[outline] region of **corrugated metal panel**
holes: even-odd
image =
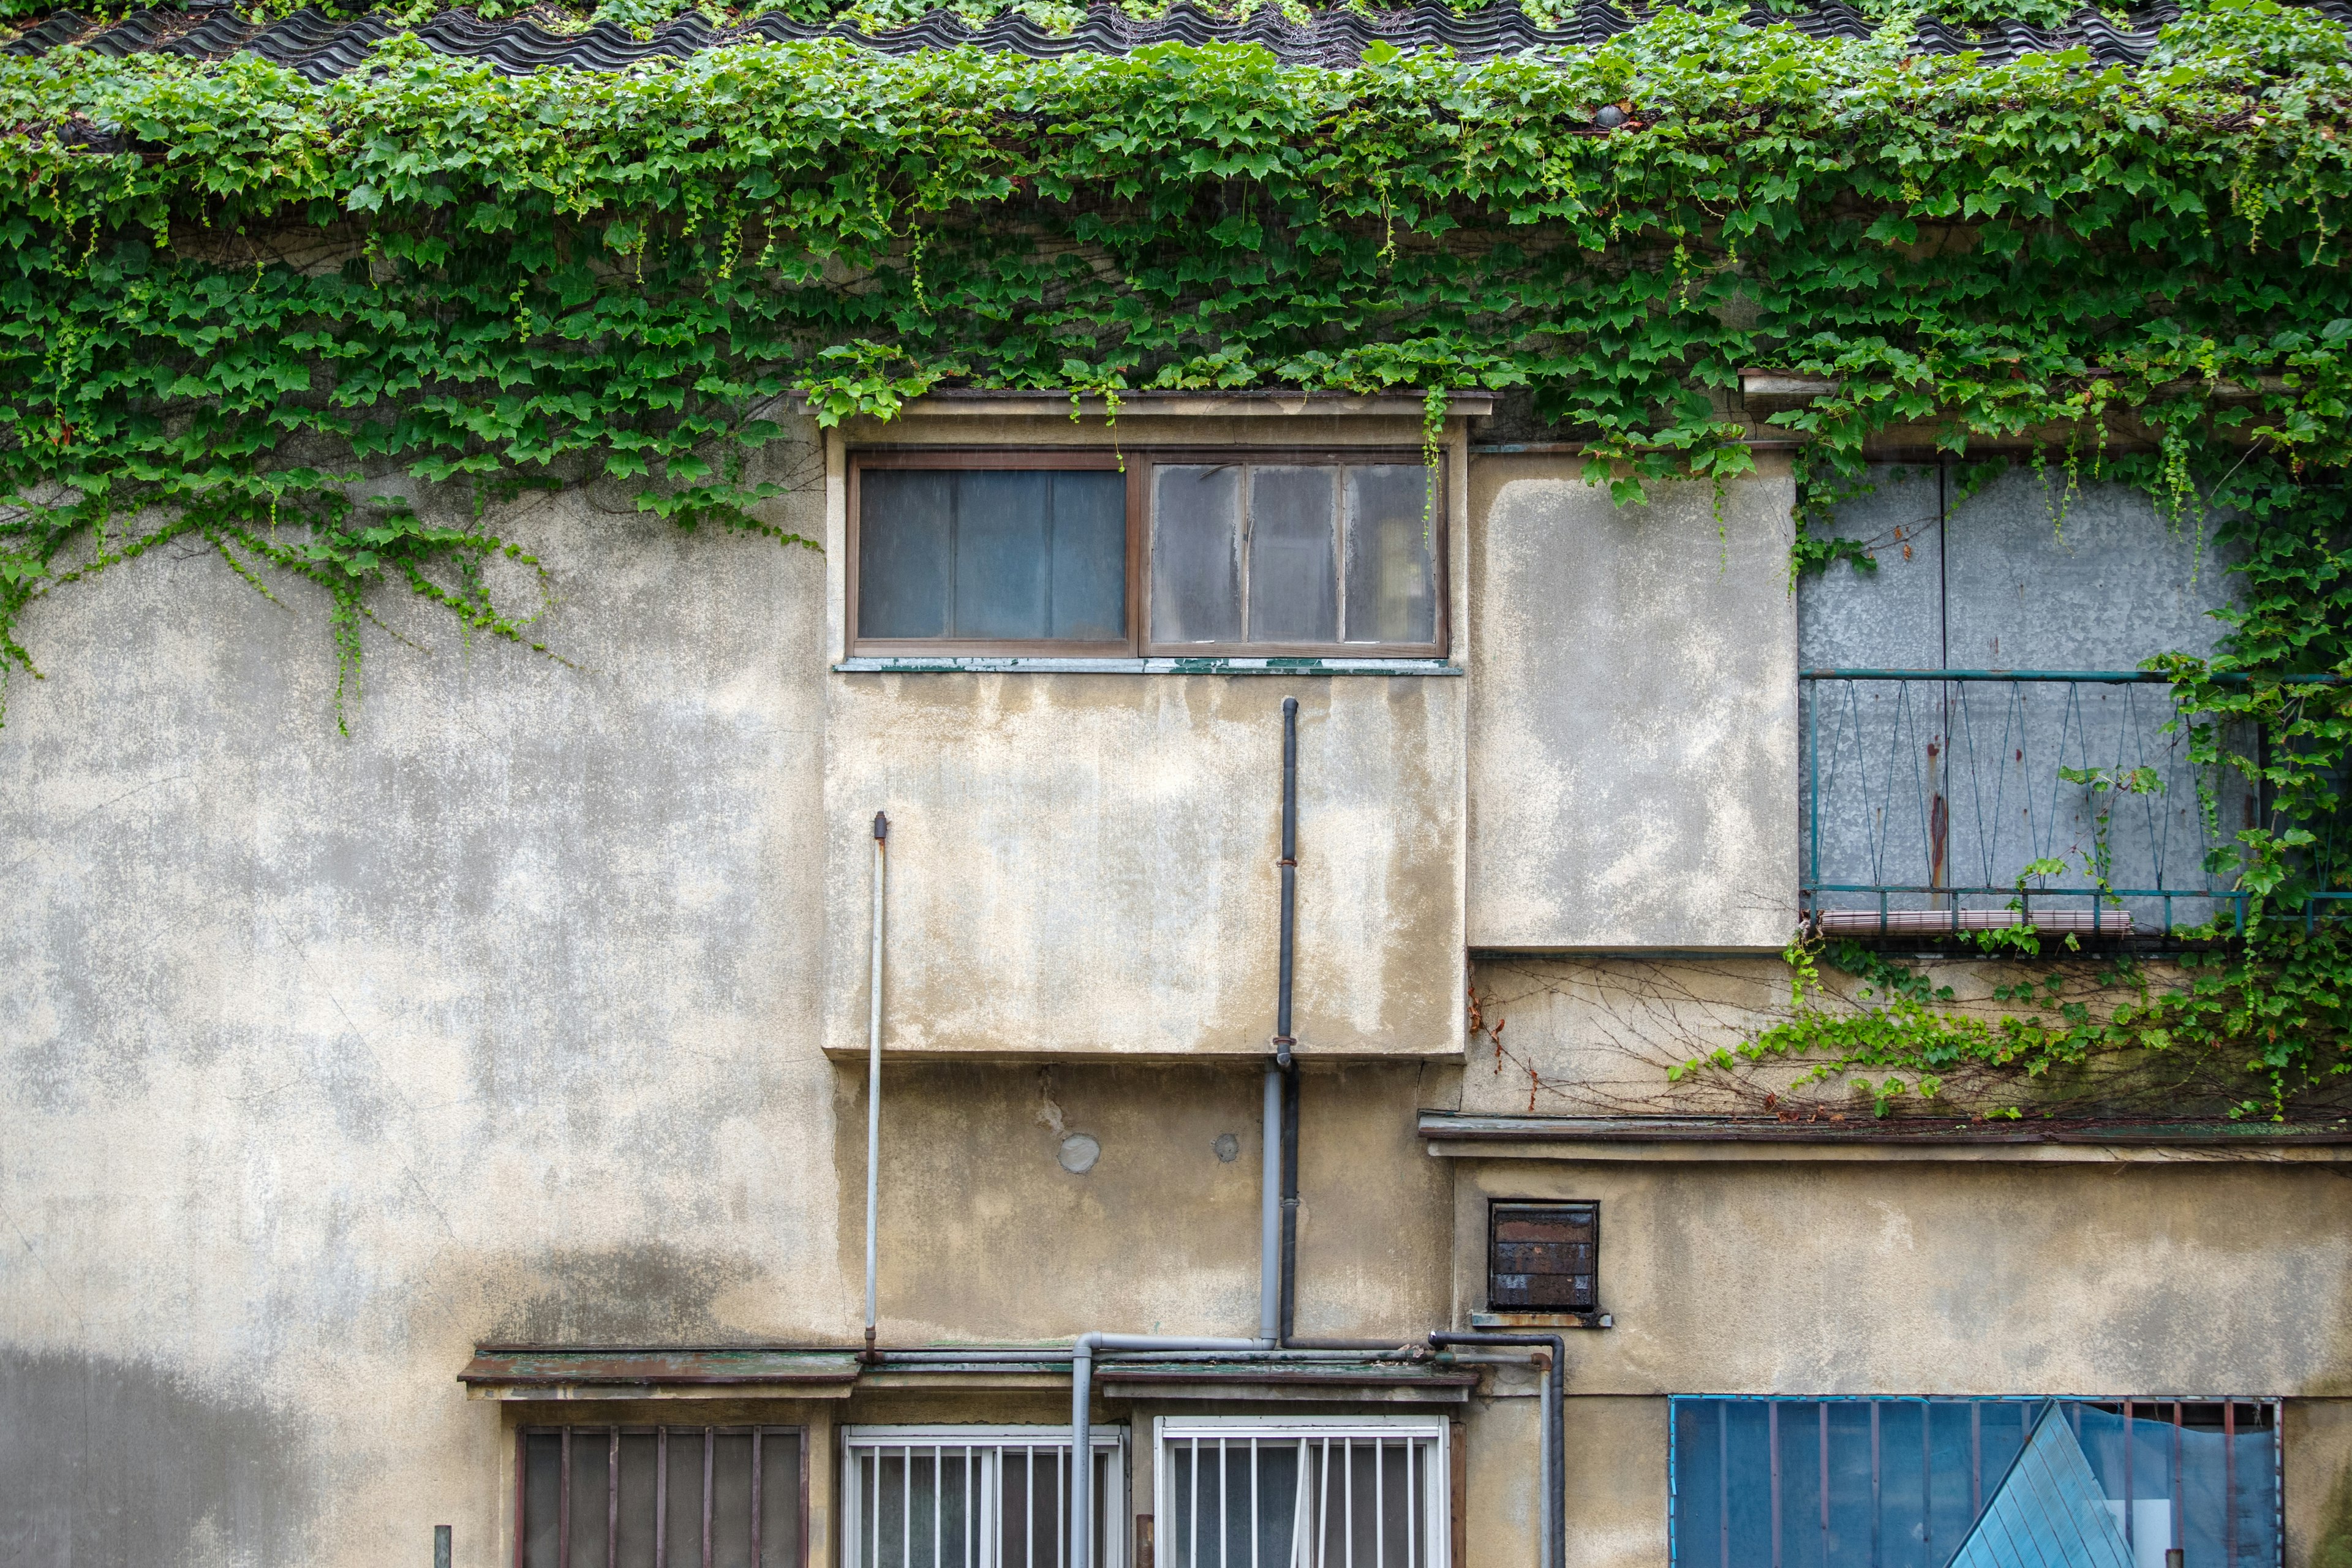
[[[2042,1417],[2034,1432],[1952,1562],[1953,1568],[2133,1568],[2130,1552],[2105,1504],[2104,1494],[2074,1434],[2054,1402]]]
[[[554,34],[525,16],[490,24],[464,10],[445,11],[412,29],[430,47],[519,73],[550,66],[614,70],[653,57],[681,57],[728,44],[830,36],[892,54],[961,45],[1044,58],[1079,53],[1121,54],[1159,43],[1248,42],[1264,46],[1286,63],[1350,66],[1374,40],[1403,49],[1445,49],[1474,62],[1528,50],[1590,50],[1633,25],[1633,16],[1601,0],[1586,0],[1558,27],[1540,26],[1514,3],[1492,4],[1465,14],[1433,2],[1408,10],[1369,12],[1329,6],[1295,21],[1270,5],[1240,18],[1214,15],[1183,0],[1155,18],[1137,18],[1105,0],[1068,32],[1055,32],[1020,15],[1001,16],[977,29],[944,8],[907,26],[869,35],[840,23],[813,26],[772,12],[738,27],[719,28],[692,12],[656,29],[645,40],[609,22],[575,34]],[[363,64],[375,42],[402,28],[381,13],[337,22],[311,6],[266,26],[245,22],[225,5],[201,11],[143,9],[110,26],[63,10],[5,46],[8,53],[37,54],[68,40],[112,55],[151,51],[215,59],[245,49],[321,82]],[[2028,53],[2083,47],[2099,66],[2137,65],[2179,8],[2166,4],[2142,9],[2120,23],[2087,7],[2064,28],[2045,29],[2007,20],[1966,32],[1935,21],[1919,26],[1913,41],[1918,53],[1949,55],[1973,49],[1990,65]],[[1876,25],[1843,0],[1816,0],[1809,8],[1784,15],[1756,7],[1749,19],[1759,25],[1787,24],[1815,38],[1866,39]],[[2340,22],[2352,21],[2348,0],[2322,0],[2313,8]]]

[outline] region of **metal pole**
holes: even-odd
[[[877,1314],[878,1185],[879,1106],[881,1090],[881,1058],[885,900],[887,823],[886,814],[877,811],[873,826],[872,929],[866,1193],[865,1345],[868,1357],[875,1351]]]

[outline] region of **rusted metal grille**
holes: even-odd
[[[517,1568],[802,1568],[805,1482],[802,1433],[794,1427],[612,1426],[524,1427],[518,1469]]]
[[[1591,1201],[1557,1204],[1497,1203],[1491,1207],[1489,1306],[1494,1310],[1551,1310],[1591,1313],[1599,1310],[1597,1283],[1599,1205]]]
[[[1450,1550],[1448,1429],[1442,1419],[1376,1416],[1275,1421],[1254,1417],[1160,1418],[1159,1425],[1160,1476],[1157,1508],[1164,1568],[1446,1568]]]
[[[842,1562],[845,1568],[1062,1568],[1068,1557],[1072,1439],[1068,1427],[859,1426],[843,1429]],[[1098,1568],[1125,1568],[1124,1428],[1098,1427],[1093,1430],[1095,1561]]]

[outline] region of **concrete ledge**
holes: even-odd
[[[1455,677],[1467,673],[1464,667],[1442,659],[1246,657],[1118,658],[991,657],[852,656],[831,667],[835,673],[1028,673],[1051,674],[1293,676],[1336,675]]]
[[[2352,1121],[2275,1127],[2270,1124],[2151,1123],[2035,1128],[2029,1125],[1948,1122],[1905,1117],[1897,1127],[1865,1118],[1846,1123],[1784,1122],[1765,1119],[1688,1117],[1588,1118],[1476,1115],[1424,1110],[1417,1123],[1432,1156],[1475,1159],[1710,1162],[1998,1162],[2102,1163],[2352,1163]]]

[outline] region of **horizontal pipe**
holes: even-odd
[[[2157,671],[1840,668],[1820,668],[1799,672],[1798,679],[1811,681],[1837,679],[1886,681],[1917,680],[2116,684],[2179,684],[2175,676]],[[2261,675],[2260,679],[2285,684],[2345,685],[2345,677],[2329,674]],[[2258,678],[2244,672],[2217,672],[2201,678],[2217,683],[2240,684]]]

